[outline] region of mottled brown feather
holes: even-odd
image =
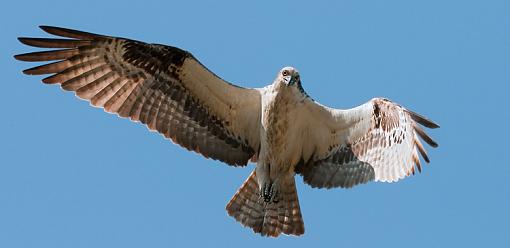
[[[428,163],[430,162],[429,158],[426,151],[423,146],[421,142],[417,139],[415,139],[415,144],[417,148],[424,160]]]
[[[97,79],[102,77],[104,75],[111,71],[106,63],[98,66],[93,69],[80,74],[79,75],[68,80],[62,83],[61,86],[64,90],[73,91],[75,91],[93,82]]]
[[[415,131],[426,143],[435,148],[436,147],[438,147],[438,145],[423,129],[418,125],[413,125],[413,127]]]
[[[46,74],[57,73],[62,71],[72,66],[72,62],[68,61],[69,60],[65,60],[63,61],[54,62],[52,63],[39,66],[38,66],[24,70],[23,73],[29,75],[41,75]]]
[[[111,82],[90,99],[91,103],[95,106],[101,107],[123,86],[129,80],[120,77],[116,77],[114,78],[110,78]]]
[[[328,153],[321,156],[314,156],[306,163],[302,161],[296,167],[296,172],[302,175],[305,182],[313,187],[323,188],[342,187],[350,187],[376,179],[382,181],[388,181],[393,182],[411,174],[415,174],[415,165],[420,173],[422,168],[418,152],[427,163],[430,162],[426,152],[417,136],[433,147],[437,147],[437,143],[418,125],[434,128],[436,124],[424,117],[408,110],[386,99],[377,98],[367,103],[366,109],[372,108],[372,112],[367,111],[363,112],[362,120],[366,120],[367,130],[355,136],[349,137],[345,143],[340,143],[330,146]],[[360,128],[354,125],[353,129]]]
[[[252,173],[229,202],[226,207],[227,213],[238,221],[243,225],[252,229],[255,233],[259,233],[264,236],[277,237],[282,233],[289,235],[294,235],[298,236],[304,234],[304,226],[295,185],[294,177],[290,176],[281,181],[281,190],[278,202],[264,202],[263,198],[259,195],[260,190],[256,178],[256,173],[254,170]]]
[[[43,82],[49,84],[62,83],[75,77],[78,76],[83,73],[87,72],[105,64],[105,62],[100,58],[93,58],[95,59],[86,60],[86,61],[79,64],[76,64],[65,69],[51,76],[42,79]]]
[[[17,39],[23,44],[35,47],[44,48],[76,48],[82,46],[90,45],[92,41],[86,40],[76,40],[66,39],[44,38],[33,38],[21,37]]]
[[[88,84],[83,86],[76,90],[76,95],[84,99],[91,99],[95,96],[101,91],[105,88],[109,86],[116,79],[120,77],[116,74],[116,72],[110,70],[107,73],[91,82]]]
[[[410,115],[413,120],[422,125],[428,128],[429,128],[433,129],[441,127],[439,125],[435,123],[431,120],[415,112],[408,110],[406,110]]]
[[[16,55],[14,57],[18,60],[30,62],[46,61],[55,60],[60,60],[69,58],[80,53],[78,49],[74,48],[72,49],[56,50],[50,51],[34,52]]]
[[[67,37],[68,38],[83,39],[87,40],[88,39],[97,39],[101,37],[107,37],[100,35],[86,32],[75,30],[64,28],[41,25],[40,28],[46,32],[57,36]]]
[[[103,107],[107,111],[147,124],[148,128],[156,130],[189,150],[197,151],[208,157],[220,160],[232,165],[245,165],[254,154],[254,149],[230,130],[225,122],[196,100],[192,94],[182,81],[181,69],[186,59],[196,60],[189,52],[171,46],[155,45],[127,39],[111,37],[64,28],[41,26],[43,30],[51,34],[72,39],[50,38],[19,38],[20,42],[32,46],[46,48],[64,48],[63,50],[47,51],[15,55],[16,59],[30,61],[47,61],[65,59],[61,61],[24,70],[28,74],[54,74],[42,80],[46,83],[60,83],[63,89],[75,91],[78,97],[91,101],[92,105]],[[208,71],[205,67],[201,69]]]

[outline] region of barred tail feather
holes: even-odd
[[[248,178],[233,197],[226,207],[228,214],[233,217],[243,225],[252,228],[254,232],[259,233],[263,236],[268,236],[277,237],[282,233],[290,235],[294,235],[298,236],[304,234],[304,225],[301,214],[295,184],[294,178],[290,177],[281,182],[280,189],[281,189],[279,202],[266,203],[259,195],[259,190],[255,171],[253,171],[249,178]]]
[[[246,181],[243,184],[227,205],[226,209],[229,215],[233,217],[243,225],[252,228],[256,233],[260,233],[262,230],[262,225],[264,221],[264,204],[263,200],[259,197],[259,189],[256,177],[255,171],[253,171]]]

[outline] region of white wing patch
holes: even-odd
[[[374,168],[375,174],[375,181],[392,182],[396,181],[414,172],[414,163],[412,160],[413,153],[415,150],[412,141],[416,138],[412,129],[409,125],[407,115],[402,111],[397,111],[399,124],[386,130],[381,127],[379,128],[374,127],[364,136],[360,139],[353,142],[352,146],[353,152],[357,155],[359,160],[369,163]]]
[[[315,131],[310,138],[314,143],[315,155],[309,158],[303,158],[307,163],[297,168],[297,172],[303,174],[305,181],[315,187],[349,187],[372,180],[386,182],[395,182],[405,177],[415,173],[415,167],[421,172],[421,165],[418,153],[420,153],[425,161],[430,162],[418,136],[434,148],[438,145],[421,129],[420,124],[430,128],[440,127],[431,121],[386,99],[376,98],[367,103],[355,108],[347,110],[339,110],[326,107],[312,101],[308,103],[307,110],[316,120],[311,122]],[[354,156],[347,161],[332,159],[342,150],[350,149]],[[324,179],[320,180],[313,173],[335,173],[343,172],[342,177],[335,178],[324,175]],[[366,163],[373,168],[373,176],[366,170]],[[333,169],[333,163],[338,167]],[[351,170],[346,170],[347,166]]]

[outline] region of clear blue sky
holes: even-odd
[[[508,148],[510,113],[506,98],[510,90],[510,1],[431,0],[427,1],[281,1],[255,5],[237,2],[155,1],[115,4],[105,1],[5,1],[0,11],[0,66],[2,70],[0,140],[0,248],[69,247],[275,247],[280,244],[298,247],[429,247],[510,247],[510,198]],[[18,43],[17,36],[46,36],[36,26],[42,24],[59,26],[177,46],[190,51],[212,70],[225,79],[247,87],[260,87],[270,83],[282,66],[291,65],[300,70],[304,88],[315,99],[331,107],[346,108],[361,104],[376,96],[387,97],[437,121],[442,128],[428,132],[441,144],[438,149],[428,148],[432,163],[420,174],[394,184],[372,183],[351,189],[317,190],[304,185],[301,177],[297,177],[299,195],[307,233],[301,237],[262,238],[240,225],[225,213],[225,205],[254,167],[236,169],[189,152],[141,126],[105,113],[54,86],[43,85],[38,77],[25,76],[20,72],[31,65],[13,60],[12,55],[33,50]]]

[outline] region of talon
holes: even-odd
[[[265,191],[264,194],[264,201],[266,202],[270,202],[272,196],[271,191],[271,185],[266,185]]]
[[[264,200],[264,202],[270,202],[272,199],[273,195],[272,191],[273,193],[272,185],[268,183],[264,183],[264,184],[261,191],[261,196]]]
[[[279,201],[278,195],[279,197],[279,190],[275,186],[273,183],[273,187],[271,189],[271,197],[270,201],[276,203]]]
[[[276,183],[264,183],[260,193],[260,197],[263,198],[264,202],[268,203],[271,202],[277,203],[279,200],[278,195],[279,197],[279,192],[278,187],[274,184]]]

